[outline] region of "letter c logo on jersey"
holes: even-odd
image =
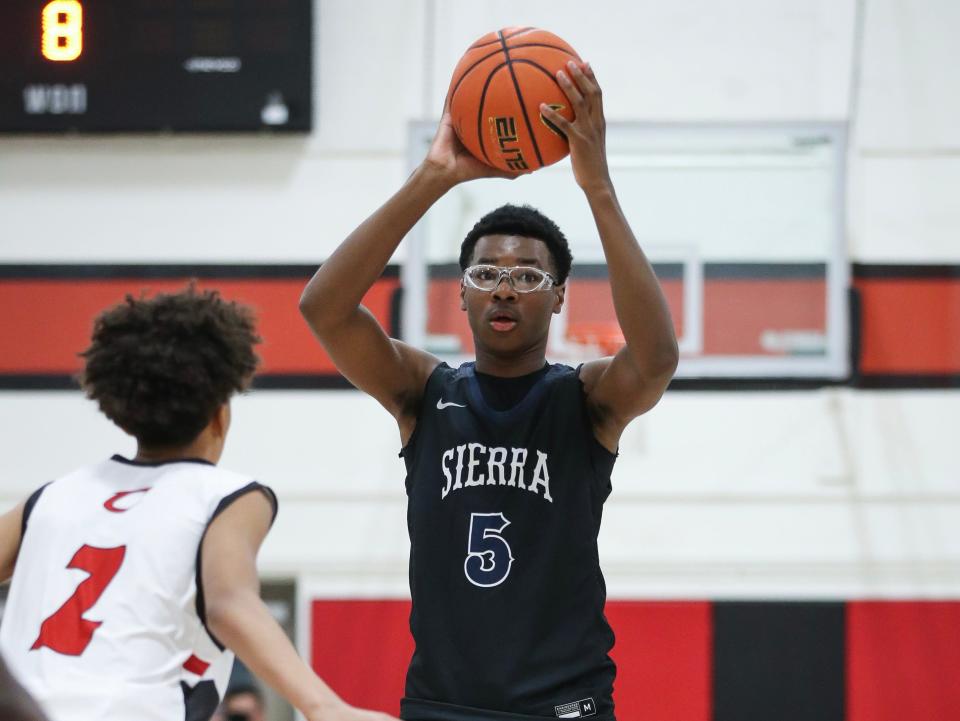
[[[128,511],[142,499],[142,495],[149,491],[149,487],[135,490],[118,492],[106,501],[103,505],[106,510],[115,513],[122,513]]]

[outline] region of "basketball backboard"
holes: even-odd
[[[847,373],[846,263],[843,243],[845,127],[832,123],[671,124],[609,123],[607,135],[609,165],[621,203],[635,233],[657,271],[673,313],[681,349],[680,378],[844,378]],[[506,202],[531,204],[555,220],[568,237],[575,258],[564,312],[552,326],[548,357],[572,364],[615,351],[623,342],[614,313],[603,253],[588,205],[573,178],[568,159],[515,181],[480,180],[458,186],[440,201],[411,233],[404,270],[404,338],[453,362],[472,355],[472,338],[457,299],[459,280],[458,254],[461,240],[481,215]],[[436,124],[418,121],[410,126],[409,157],[411,168],[424,157]]]

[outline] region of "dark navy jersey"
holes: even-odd
[[[417,646],[408,671],[401,716],[412,721],[457,721],[593,717],[598,721],[613,719],[612,686],[616,669],[608,655],[614,636],[604,616],[605,586],[598,559],[597,539],[615,457],[595,439],[587,417],[584,394],[577,369],[552,364],[516,405],[505,411],[493,410],[483,397],[472,362],[455,369],[441,363],[428,379],[415,430],[402,454],[407,467],[408,527],[411,541],[410,582],[412,596],[411,629]]]

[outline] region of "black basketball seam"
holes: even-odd
[[[469,50],[485,47],[489,45],[497,44],[500,42],[499,37],[499,31],[498,33],[498,39],[492,40],[488,42],[471,45],[468,49]],[[531,26],[528,26],[521,29],[506,37],[509,39],[537,29]]]
[[[465,70],[463,72],[452,89],[450,90],[449,95],[451,102],[460,85],[469,73],[479,65],[502,51],[502,49],[493,52],[476,61]],[[513,49],[532,47],[543,47],[558,50],[568,55],[570,54],[566,49],[559,46],[543,43],[527,43],[525,44],[512,46]],[[522,59],[526,62],[532,62],[525,59]],[[542,66],[536,66],[542,68]]]
[[[546,68],[532,60],[520,58],[511,62],[518,63],[528,64],[536,68],[548,76],[559,89],[563,92],[562,86],[560,86],[554,75]]]
[[[502,49],[488,54],[476,61],[465,70],[463,72],[448,95],[452,98],[459,86],[468,74],[480,64],[502,51]],[[562,47],[545,43],[526,43],[512,46],[512,49],[526,48],[531,47],[543,47],[557,50],[566,54],[570,55],[569,51]]]
[[[529,116],[527,112],[519,85],[511,61],[506,41],[503,37],[502,32],[497,32],[501,40],[506,61],[515,89],[526,126],[540,167],[544,165],[540,151]]]
[[[492,79],[498,71],[508,64],[505,62],[498,66],[490,72],[484,84],[478,105],[477,129],[478,133],[478,139],[480,147],[486,161],[489,165],[493,165],[485,148],[484,141],[483,109],[485,100],[485,96]]]
[[[451,102],[459,86],[468,74],[480,64],[492,57],[500,53],[502,51],[498,50],[485,56],[473,64],[463,72],[461,76],[457,81],[454,87],[450,91],[449,95]]]
[[[567,48],[547,43],[535,43],[531,42],[529,43],[525,43],[508,46],[512,50],[529,47],[544,47],[558,50],[572,57],[580,58],[575,53],[571,53]]]
[[[533,61],[524,59],[517,59],[512,62],[528,64],[539,70],[549,77],[562,93],[564,89],[559,84],[553,74],[547,69]],[[544,118],[541,112],[540,116],[541,120],[562,137],[569,142],[567,135],[552,123]]]

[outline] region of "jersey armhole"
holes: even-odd
[[[205,601],[202,580],[202,553],[203,545],[207,532],[214,520],[234,502],[243,496],[251,492],[258,491],[266,496],[272,507],[271,527],[275,520],[278,510],[278,500],[272,489],[258,482],[254,481],[222,498],[206,524],[198,546],[195,565],[196,609],[198,617],[211,640],[222,651],[226,649],[225,645],[215,636],[207,624],[205,608]]]
[[[453,369],[445,362],[441,361],[431,372],[427,379],[424,389],[413,432],[407,442],[400,450],[398,457],[403,458],[409,457],[410,453],[414,450],[416,442],[420,434],[424,416],[428,406],[427,399],[430,393],[431,385],[435,381],[435,377],[442,371],[452,371]]]
[[[21,524],[21,544],[26,532],[29,518],[29,517],[43,492],[52,481],[38,488],[29,496],[24,505]]]
[[[593,468],[595,476],[603,485],[597,489],[601,498],[605,500],[612,490],[612,472],[616,461],[619,456],[619,450],[613,453],[601,443],[596,437],[588,408],[584,384],[580,376],[582,364],[576,367],[576,376],[582,421],[588,436],[587,440],[590,463]]]

